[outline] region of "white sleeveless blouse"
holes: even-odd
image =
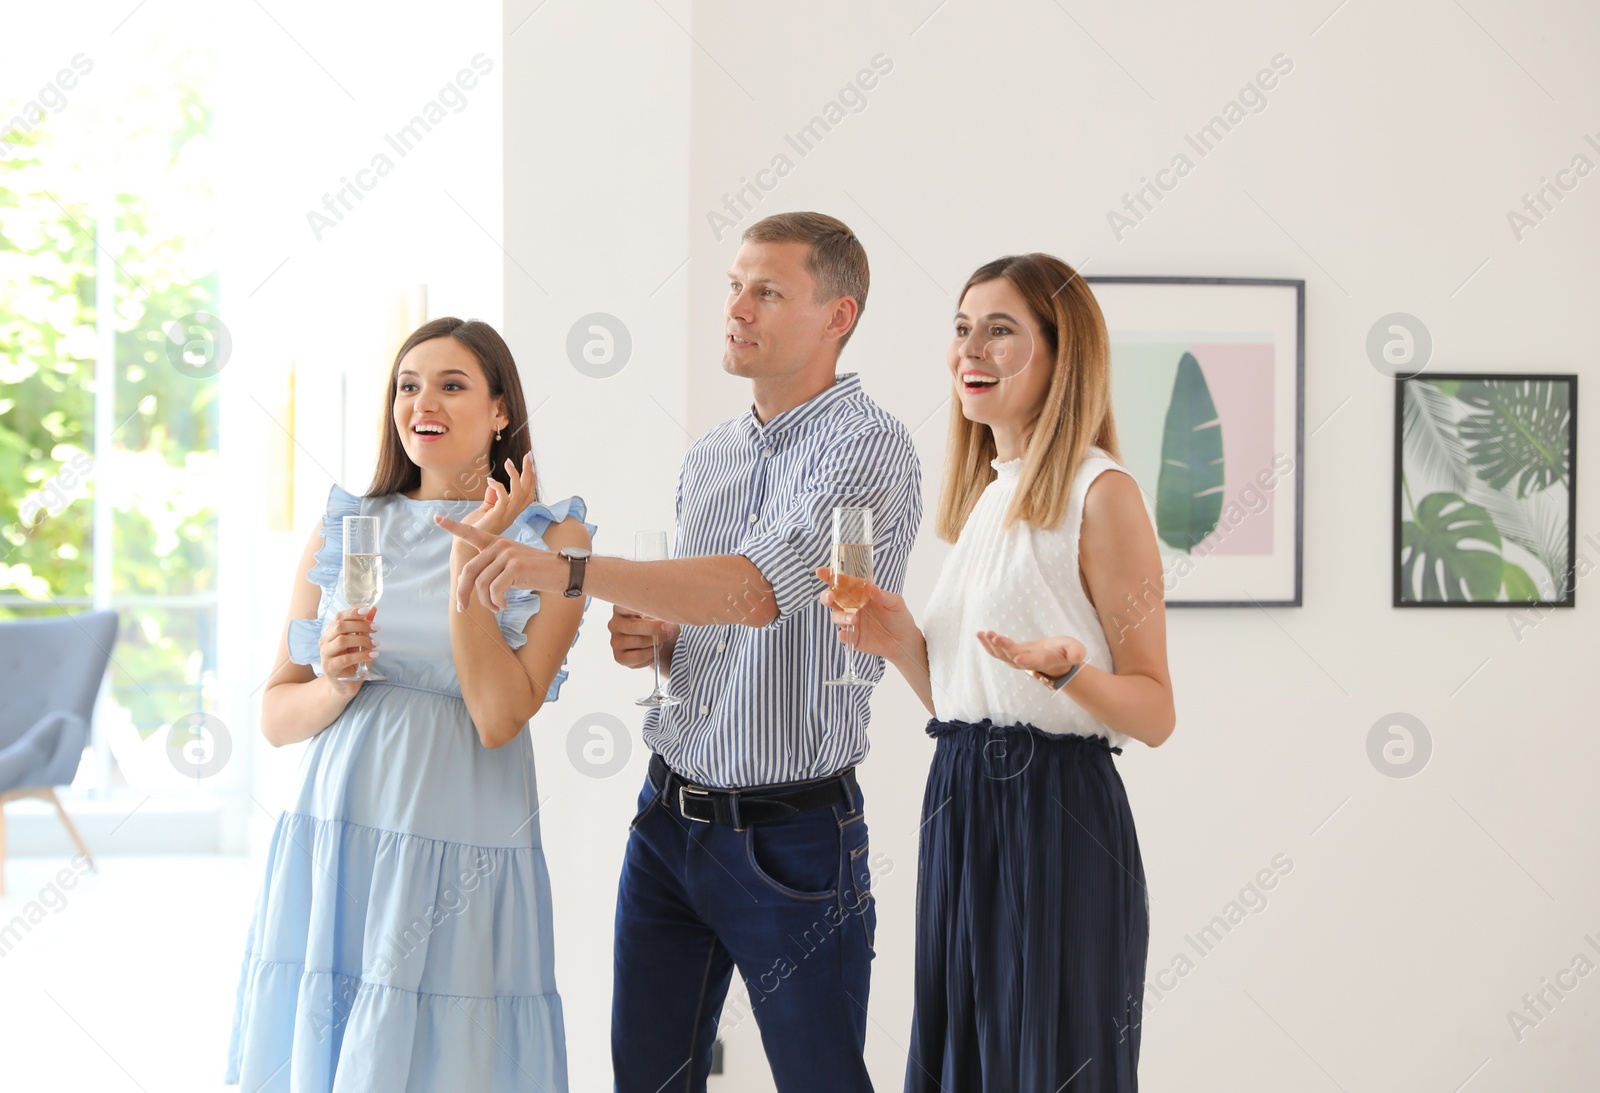
[[[1130,739],[1091,716],[1072,700],[1070,690],[1054,692],[1032,676],[989,655],[975,635],[979,630],[993,630],[1019,641],[1063,635],[1079,639],[1088,650],[1088,664],[1110,673],[1114,667],[1100,618],[1084,592],[1079,573],[1079,544],[1084,501],[1091,482],[1104,470],[1124,468],[1099,447],[1091,445],[1073,480],[1066,512],[1058,527],[1041,530],[1021,520],[1007,530],[1002,525],[1020,478],[1022,459],[992,463],[999,477],[986,487],[946,559],[925,611],[924,624],[936,717],[974,723],[987,718],[998,726],[1027,723],[1048,732],[1100,735],[1119,748]]]

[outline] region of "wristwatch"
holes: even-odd
[[[583,586],[587,559],[592,555],[591,550],[579,547],[563,547],[558,552],[559,556],[568,560],[570,565],[569,584],[562,594],[568,598],[576,598],[583,595]]]
[[[1052,678],[1036,670],[1029,671],[1033,677],[1043,682],[1053,690],[1058,691],[1074,678],[1086,662],[1073,665],[1064,675]]]

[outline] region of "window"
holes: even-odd
[[[208,88],[214,69],[204,33],[168,36],[158,20],[139,16],[117,32],[115,62],[73,51],[66,37],[57,57],[44,57],[53,75],[0,129],[0,530],[4,555],[0,618],[22,618],[108,606],[118,610],[123,624],[108,675],[111,705],[96,722],[98,762],[80,772],[79,781],[102,795],[127,777],[113,760],[192,711],[209,711],[216,656],[218,408],[213,370],[222,330],[209,316],[217,311],[215,167]],[[138,86],[132,94],[86,95],[101,65],[137,63]]]

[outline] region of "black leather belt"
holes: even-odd
[[[693,821],[726,825],[740,830],[753,825],[784,819],[806,812],[852,801],[857,784],[853,766],[829,778],[782,787],[756,787],[748,789],[722,789],[697,786],[672,770],[659,755],[652,755],[648,773],[652,785],[675,802],[682,816]]]

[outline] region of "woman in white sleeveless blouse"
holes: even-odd
[[[860,649],[893,662],[933,716],[926,729],[937,742],[923,807],[917,903],[916,1003],[906,1091],[1136,1091],[1141,1002],[1148,943],[1148,898],[1133,818],[1112,758],[1130,740],[1157,747],[1173,732],[1175,713],[1166,659],[1161,563],[1150,517],[1138,485],[1121,466],[1110,404],[1109,351],[1104,320],[1089,288],[1068,265],[1046,254],[999,258],[975,271],[960,296],[948,358],[954,393],[938,530],[953,544],[919,627],[902,598],[876,589],[858,619]],[[837,624],[847,621],[824,592]]]

